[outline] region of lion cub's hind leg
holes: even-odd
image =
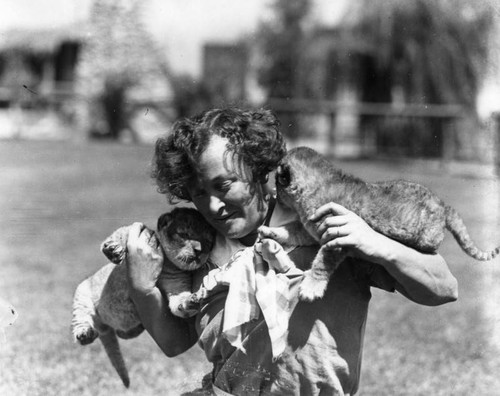
[[[125,258],[126,252],[126,247],[130,226],[124,226],[114,231],[101,245],[101,251],[112,263],[117,264],[121,264]]]
[[[87,345],[93,342],[99,335],[96,325],[94,321],[96,314],[94,303],[92,299],[91,285],[88,278],[78,285],[74,295],[73,304],[72,329],[74,339],[82,345]]]

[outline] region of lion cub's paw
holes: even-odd
[[[273,229],[267,226],[266,226],[263,225],[258,228],[258,235],[260,239],[262,239],[269,238],[274,239],[275,233],[274,235]]]
[[[101,246],[101,251],[112,263],[117,264],[121,264],[125,258],[126,252],[126,247],[128,236],[130,226],[124,226],[126,227],[121,227],[113,232],[109,237],[105,239]]]
[[[97,338],[98,338],[99,334],[95,329],[90,326],[85,328],[81,329],[76,332],[75,333],[75,339],[82,345],[87,345],[91,343]]]
[[[328,280],[319,280],[314,278],[310,276],[310,272],[306,272],[305,276],[299,288],[299,299],[303,301],[307,301],[311,302],[315,300],[323,297],[326,290],[328,284]]]
[[[106,257],[113,263],[116,264],[121,264],[123,261],[125,257],[125,250],[122,246],[118,245],[113,241],[109,241],[102,244],[101,250]]]
[[[189,292],[183,292],[177,295],[169,295],[169,307],[172,313],[177,316],[183,318],[187,318],[196,315],[199,311],[199,307],[200,300],[196,296],[196,295]]]
[[[283,244],[287,242],[288,238],[288,236],[281,228],[277,227],[272,227],[264,226],[265,225],[258,227],[258,233],[259,239],[265,239],[267,238],[272,239],[276,241],[281,244]]]

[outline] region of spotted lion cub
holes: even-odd
[[[282,205],[296,212],[300,220],[282,227],[269,228],[264,226],[259,229],[260,238],[272,238],[283,245],[316,245],[320,239],[315,224],[308,219],[320,206],[330,202],[338,203],[361,217],[373,229],[408,246],[425,253],[435,253],[444,239],[445,229],[449,230],[465,253],[477,260],[491,260],[500,253],[500,246],[488,252],[481,251],[474,245],[460,216],[455,209],[446,204],[434,193],[422,185],[403,180],[368,183],[358,178],[344,173],[316,151],[306,147],[299,147],[289,151],[276,173],[277,200]],[[346,253],[342,250],[330,250],[321,246],[310,270],[306,274],[299,291],[301,300],[311,301],[323,296],[330,277],[340,263],[344,260]]]
[[[118,373],[124,385],[128,387],[130,383],[128,373],[119,346],[117,336],[123,339],[135,338],[142,333],[144,328],[140,321],[135,306],[129,296],[125,265],[120,265],[126,257],[126,245],[130,225],[118,229],[102,243],[101,250],[111,262],[104,266],[77,286],[73,301],[72,331],[75,340],[82,345],[90,344],[99,337],[112,364]],[[146,227],[142,232],[147,233],[149,244],[164,256],[164,263],[157,285],[169,302],[170,309],[176,316],[185,317],[195,314],[199,305],[195,294],[191,294],[192,282],[192,272],[205,264],[215,239],[215,231],[196,210],[188,208],[177,208],[159,217],[156,233]]]

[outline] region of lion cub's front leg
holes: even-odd
[[[82,345],[86,345],[92,343],[99,335],[94,319],[96,317],[96,313],[94,303],[92,299],[92,292],[90,282],[87,278],[86,280],[79,284],[75,292],[73,303],[72,328],[74,339]]]
[[[346,253],[340,249],[329,249],[322,246],[319,250],[312,263],[311,269],[306,272],[303,280],[299,288],[299,299],[306,301],[313,301],[324,296],[329,280],[331,276],[338,266],[346,257]]]
[[[346,255],[342,249],[329,249],[322,246],[319,250],[312,263],[310,270],[305,273],[304,278],[299,289],[299,299],[306,301],[313,301],[324,296],[329,280],[331,276],[341,262],[345,259]],[[296,221],[279,227],[273,227],[261,226],[258,230],[260,239],[269,238],[275,240],[283,246],[311,246],[319,243],[313,238],[305,228],[300,221]]]
[[[269,238],[274,240],[284,247],[293,246],[311,246],[317,244],[317,242],[306,230],[300,221],[295,221],[282,226],[274,227],[262,226],[258,228],[259,238],[262,239]]]

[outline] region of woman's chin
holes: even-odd
[[[247,222],[243,219],[232,219],[223,225],[219,225],[219,227],[216,227],[220,233],[228,238],[228,239],[239,240],[243,243],[248,245],[252,245],[255,241],[257,234],[255,227],[249,227]]]

